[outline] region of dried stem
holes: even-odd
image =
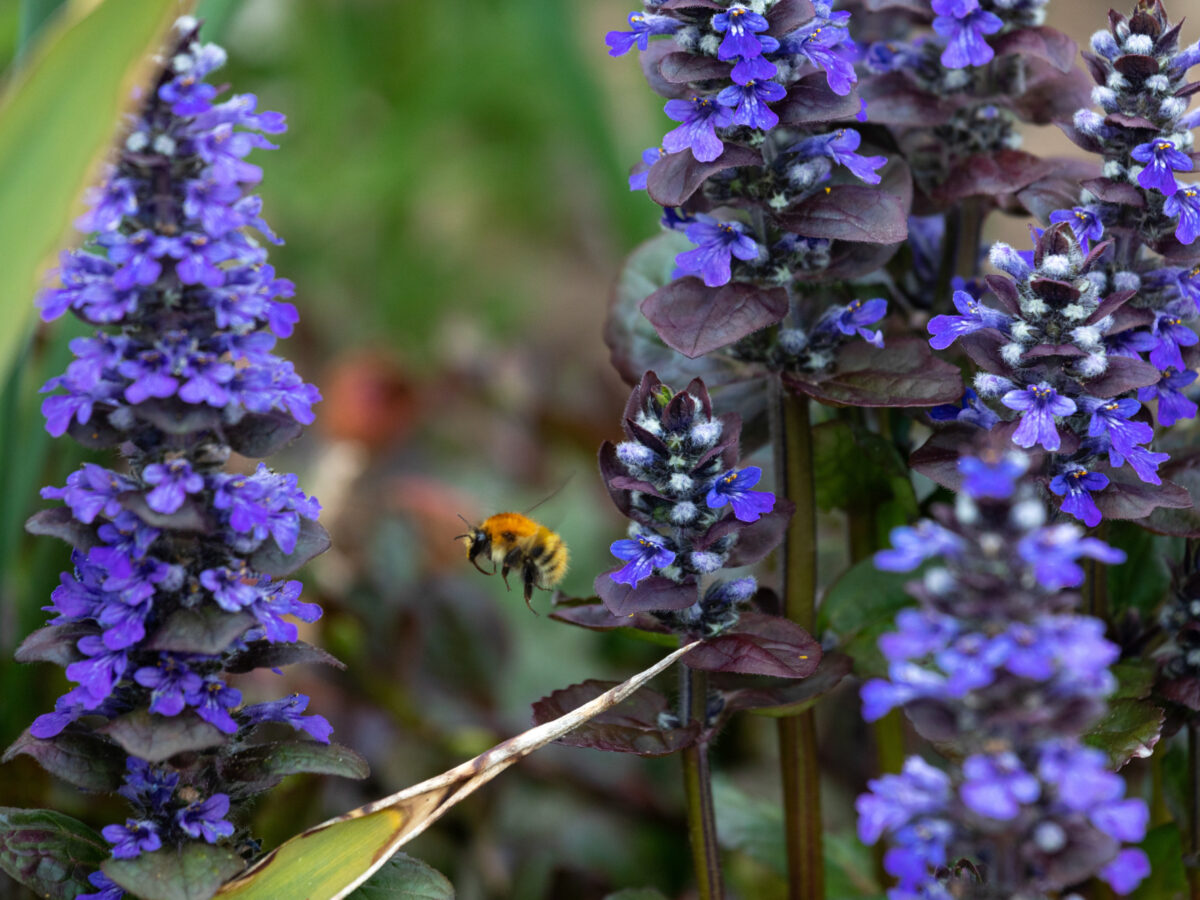
[[[810,632],[814,629],[815,611],[817,544],[815,490],[813,472],[813,450],[808,398],[791,396],[776,380],[772,382],[773,435],[776,455],[777,492],[795,504],[795,512],[783,546],[783,592],[785,616]],[[779,719],[778,727],[789,877],[789,900],[824,900],[824,876],[817,744],[814,711],[810,709],[796,716]]]

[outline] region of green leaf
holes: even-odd
[[[109,846],[100,835],[71,817],[49,810],[34,810],[0,807],[0,868],[37,895],[52,900],[73,900],[77,894],[91,892],[87,877],[108,856]]]
[[[366,882],[349,895],[350,900],[452,900],[456,896],[453,885],[445,876],[425,863],[403,853],[397,853]]]
[[[231,789],[239,798],[269,789],[284,776],[302,773],[324,774],[362,780],[370,773],[367,762],[355,752],[339,744],[325,744],[310,740],[298,739],[294,741],[255,745],[221,760],[219,764],[223,783],[244,785],[239,789]]]
[[[1170,585],[1170,572],[1162,546],[1165,539],[1152,534],[1133,522],[1112,521],[1109,526],[1107,542],[1125,551],[1128,558],[1124,564],[1106,567],[1110,602],[1115,614],[1131,609],[1139,611],[1144,620],[1150,620],[1166,595]]]
[[[226,847],[194,841],[180,848],[164,848],[154,852],[144,853],[133,859],[106,859],[102,866],[104,873],[116,883],[142,900],[209,900],[224,882],[243,869],[245,865],[242,859]]]
[[[114,740],[130,754],[153,763],[162,762],[180,752],[203,750],[227,743],[227,737],[214,726],[201,719],[189,710],[173,717],[166,717],[138,709],[115,719],[97,730]]]
[[[654,888],[630,888],[606,895],[602,900],[667,900],[666,896],[658,890]]]
[[[1114,693],[1108,698],[1110,703],[1122,700],[1140,700],[1149,696],[1157,678],[1156,666],[1150,660],[1126,660],[1113,665],[1110,670],[1117,679],[1117,687]]]
[[[900,610],[913,605],[917,602],[906,593],[904,585],[920,575],[920,569],[912,573],[879,571],[872,560],[868,558],[857,563],[830,586],[818,610],[817,633],[833,632],[839,640],[839,649],[854,659],[856,673],[863,675],[883,675],[886,667],[876,645],[879,635],[894,628],[894,620]]]
[[[822,510],[840,509],[874,512],[878,540],[882,543],[891,527],[907,523],[918,515],[918,506],[905,461],[890,441],[860,425],[839,418],[822,423],[813,429],[814,475],[817,502]],[[878,515],[885,505],[887,516]]]
[[[150,58],[179,10],[177,0],[126,0],[122,3],[72,4],[46,28],[0,100],[0,246],[4,247],[5,261],[0,270],[0,312],[6,325],[0,330],[0,371],[6,371],[33,310],[32,297],[64,237],[83,187],[94,179],[100,158],[112,142],[134,87],[144,82],[152,64]]]
[[[1187,887],[1187,877],[1182,860],[1183,854],[1182,841],[1178,826],[1172,822],[1151,829],[1140,846],[1149,858],[1151,869],[1150,875],[1129,896],[1129,900],[1178,900]]]
[[[1107,713],[1084,738],[1085,743],[1108,753],[1110,765],[1117,770],[1131,759],[1149,757],[1160,738],[1164,721],[1164,711],[1147,700],[1119,700],[1111,704]]]

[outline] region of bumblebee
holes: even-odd
[[[550,591],[561,582],[567,571],[569,555],[566,545],[558,534],[520,513],[506,512],[493,515],[475,527],[463,519],[470,531],[455,538],[465,542],[468,559],[477,569],[487,575],[494,575],[499,569],[507,589],[512,590],[506,579],[510,571],[519,569],[524,587],[524,600],[532,612],[531,600],[534,587]],[[490,572],[480,565],[480,556],[492,560],[493,568]]]

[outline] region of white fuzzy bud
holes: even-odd
[[[1047,821],[1038,824],[1034,829],[1033,840],[1038,849],[1047,854],[1055,854],[1062,850],[1067,844],[1067,835],[1063,828],[1055,822]]]
[[[1073,123],[1077,130],[1086,135],[1095,136],[1099,135],[1104,127],[1103,117],[1092,110],[1088,109],[1080,109],[1074,114]]]
[[[1040,272],[1053,278],[1061,279],[1069,276],[1073,267],[1070,258],[1064,255],[1056,254],[1045,256],[1040,267]]]
[[[1116,71],[1112,71],[1108,76],[1106,80],[1106,86],[1113,91],[1119,91],[1126,87],[1128,82],[1124,75]]]
[[[699,40],[699,48],[704,54],[716,57],[722,39],[717,34],[707,34]]]
[[[1010,513],[1010,521],[1018,528],[1025,531],[1032,530],[1039,527],[1044,523],[1046,516],[1044,505],[1035,499],[1027,499],[1014,504]]]
[[[1137,33],[1139,34],[1131,34],[1124,41],[1123,47],[1126,53],[1142,55],[1150,55],[1153,51],[1153,39],[1148,35]]]
[[[1116,42],[1109,31],[1105,30],[1101,30],[1096,32],[1091,36],[1090,45],[1093,51],[1098,55],[1111,60],[1117,56],[1120,51]]]
[[[680,50],[691,51],[695,49],[700,39],[700,30],[695,26],[685,26],[675,32],[674,39],[676,44]]]
[[[1049,311],[1049,307],[1044,300],[1036,296],[1021,297],[1019,305],[1022,315],[1030,319],[1036,319],[1042,317]]]
[[[652,465],[657,457],[654,451],[642,444],[630,441],[617,444],[616,453],[618,460],[626,465],[640,468]]]
[[[1140,290],[1142,281],[1138,273],[1130,271],[1119,271],[1113,275],[1113,284],[1116,291]]]
[[[815,370],[823,369],[832,363],[833,357],[831,353],[814,353],[810,356],[812,368]]]
[[[146,148],[150,142],[148,134],[143,131],[137,131],[130,134],[125,141],[125,146],[128,151],[136,153],[140,152]]]
[[[1089,351],[1097,350],[1100,346],[1101,342],[1101,334],[1098,328],[1094,326],[1081,326],[1072,330],[1070,334],[1074,343],[1082,349]]]
[[[996,397],[1014,388],[1013,382],[1002,376],[982,372],[978,372],[974,379],[974,388],[981,397]]]
[[[723,428],[723,424],[719,419],[715,419],[695,424],[691,429],[690,434],[692,442],[698,447],[708,447],[714,444],[721,435]]]
[[[1117,97],[1114,91],[1107,87],[1103,86],[1097,86],[1092,89],[1091,96],[1093,104],[1102,108],[1107,112],[1113,112],[1117,111]]]
[[[694,484],[694,480],[688,475],[681,473],[675,473],[670,476],[668,483],[668,488],[670,492],[677,495],[688,494],[693,490]]]
[[[700,574],[708,574],[719,570],[722,566],[723,561],[720,555],[714,553],[703,551],[690,553],[690,562],[693,569]]]
[[[1003,242],[995,242],[989,250],[989,261],[993,267],[1010,275],[1017,280],[1021,280],[1031,272],[1031,268],[1013,247]]]
[[[1079,375],[1084,378],[1095,378],[1107,371],[1107,356],[1105,351],[1101,349],[1079,360],[1076,365],[1076,369]]]
[[[1117,160],[1107,160],[1102,167],[1102,173],[1104,177],[1116,180],[1121,178],[1124,172],[1124,167]]]
[[[1003,360],[1009,365],[1015,367],[1019,365],[1023,352],[1023,348],[1021,344],[1017,343],[1008,343],[1001,348],[1000,353]]]
[[[1187,108],[1187,100],[1183,98],[1171,97],[1167,97],[1161,103],[1159,109],[1160,114],[1165,118],[1175,118],[1182,115]]]
[[[1013,339],[1022,344],[1029,343],[1033,338],[1033,329],[1030,324],[1022,320],[1015,320],[1010,327],[1010,332]]]
[[[978,518],[978,508],[973,498],[965,492],[961,492],[956,495],[955,502],[955,513],[958,520],[961,524],[969,526],[975,523]]]
[[[678,470],[684,469],[682,470],[690,469],[691,465],[691,461],[679,455],[673,455],[667,459],[668,467]]]
[[[696,520],[698,513],[698,509],[696,505],[689,501],[683,501],[675,504],[671,510],[670,515],[670,519],[673,524],[681,526],[685,526],[690,524]]]
[[[956,583],[950,572],[942,566],[928,569],[923,578],[923,582],[925,589],[935,596],[943,596],[956,589]]]
[[[152,147],[155,152],[164,156],[169,156],[173,155],[176,148],[175,141],[169,136],[165,134],[160,134],[155,137]]]
[[[661,435],[663,430],[661,423],[658,419],[650,416],[643,412],[639,412],[635,418],[635,423],[644,430],[656,436]]]
[[[1085,318],[1089,315],[1089,311],[1085,307],[1078,303],[1071,303],[1061,310],[1062,316],[1070,321],[1077,321]]]
[[[1155,74],[1145,79],[1144,86],[1150,90],[1157,93],[1167,93],[1170,89],[1170,82],[1166,75],[1162,74]]]
[[[943,72],[943,81],[946,88],[952,90],[957,90],[965,87],[969,84],[971,79],[966,69],[950,69]]]
[[[778,212],[784,210],[790,203],[790,198],[785,194],[777,192],[768,198],[768,205],[774,210]]]

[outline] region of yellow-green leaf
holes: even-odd
[[[54,264],[58,248],[66,243],[83,188],[98,177],[98,164],[109,149],[136,86],[145,82],[152,70],[151,58],[174,19],[189,7],[178,0],[107,0],[99,3],[76,1],[45,27],[38,42],[0,95],[0,247],[4,247],[4,264],[0,268],[0,371],[7,369],[33,308],[32,300],[45,270]]]
[[[380,868],[403,844],[420,833],[454,805],[529,754],[616,705],[695,646],[695,642],[664,657],[660,662],[563,716],[537,726],[436,777],[341,815],[295,836],[257,862],[251,869],[225,885],[218,894],[219,900],[342,900]]]

